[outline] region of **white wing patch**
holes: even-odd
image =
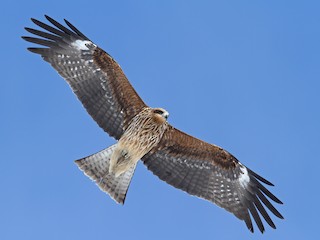
[[[94,44],[90,41],[86,40],[77,40],[73,42],[70,44],[78,50],[89,50],[89,47],[88,49],[87,44],[89,45]]]
[[[240,168],[242,173],[240,174],[239,181],[242,187],[246,188],[250,180],[250,178],[248,174],[247,168],[240,163]]]

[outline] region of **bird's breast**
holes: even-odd
[[[119,140],[116,148],[114,152],[111,157],[110,170],[118,175],[119,175],[127,170],[140,159],[159,143],[164,133],[168,126],[167,122],[162,122],[161,124],[152,117],[148,117],[141,114],[138,114],[131,122],[126,130]]]

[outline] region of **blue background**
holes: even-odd
[[[2,1],[1,6],[1,82],[0,95],[1,121],[0,130],[1,152],[0,239],[235,239],[314,239],[318,238],[319,218],[319,188],[320,106],[320,1],[238,1],[79,1],[71,2],[56,0],[49,3],[44,1]],[[73,161],[98,151],[114,143],[113,139],[106,135],[88,115],[67,85],[50,66],[39,57],[25,50],[32,45],[22,40],[20,35],[28,35],[22,27],[34,27],[29,17],[44,20],[43,14],[47,14],[60,21],[64,18],[69,20],[97,44],[108,52],[119,62],[130,81],[144,100],[152,107],[163,107],[170,112],[169,122],[178,128],[201,139],[224,147],[246,165],[275,184],[271,189],[285,204],[277,206],[286,220],[274,219],[278,230],[266,226],[266,233],[261,235],[255,226],[256,234],[251,234],[243,223],[230,214],[210,203],[188,195],[160,181],[140,163],[132,182],[124,206],[117,205],[78,170]]]

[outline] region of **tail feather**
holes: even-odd
[[[111,198],[115,200],[117,203],[124,204],[125,199],[127,191],[137,164],[134,165],[128,170],[122,174],[116,177],[114,173],[110,173],[109,170],[110,158],[116,146],[117,145],[113,145],[97,153],[87,157],[75,161],[79,168],[91,179],[96,182],[100,189],[105,192],[109,194]]]

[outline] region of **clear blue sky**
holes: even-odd
[[[0,239],[60,239],[185,239],[314,239],[318,238],[319,218],[319,202],[320,95],[320,1],[138,1],[82,1],[72,2],[57,0],[49,1],[6,1],[1,4],[1,66],[2,72],[0,93],[1,121],[0,131],[1,155]],[[286,204],[277,207],[284,216],[286,220],[275,219],[277,231],[267,227],[265,234],[251,234],[243,223],[230,214],[210,203],[188,195],[160,181],[140,163],[132,182],[124,206],[117,205],[80,172],[73,161],[98,151],[114,143],[113,139],[106,135],[88,115],[62,78],[46,63],[41,58],[26,51],[30,45],[19,37],[27,34],[22,27],[34,27],[29,17],[44,20],[43,14],[47,14],[60,21],[65,17],[117,60],[140,95],[151,107],[163,107],[170,112],[169,122],[178,128],[206,141],[222,146],[233,154],[246,165],[275,184],[271,190]]]

